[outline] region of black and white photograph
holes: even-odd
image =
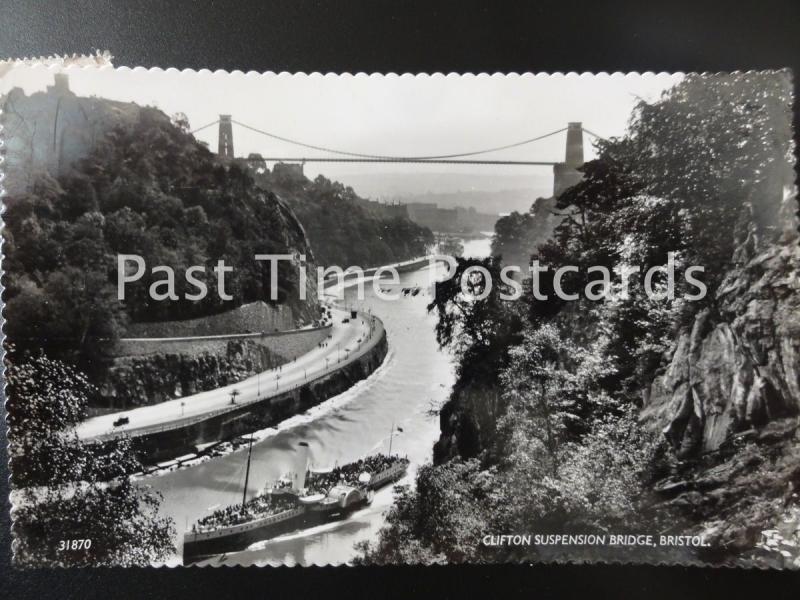
[[[791,73],[784,70],[708,74],[336,75],[113,68],[109,54],[66,60],[8,62],[0,75],[4,152],[3,315],[14,565],[19,566],[269,566],[609,562],[797,569],[800,565],[800,254],[793,166]]]

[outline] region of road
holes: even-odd
[[[156,404],[92,418],[81,423],[77,429],[78,437],[87,440],[102,440],[125,433],[133,437],[184,426],[247,404],[279,395],[356,360],[375,345],[381,338],[383,326],[379,320],[365,314],[344,323],[351,313],[332,307],[332,326],[329,338],[319,347],[278,368],[259,373],[240,382],[212,390]],[[112,423],[126,416],[129,422],[116,427]]]

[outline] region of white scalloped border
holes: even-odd
[[[793,83],[793,74],[790,67],[709,72],[681,71],[578,72],[574,71],[536,72],[481,72],[477,73],[439,72],[399,73],[333,72],[243,71],[239,70],[209,69],[114,66],[111,52],[99,50],[94,54],[57,55],[0,60],[0,79],[8,70],[19,67],[64,72],[88,70],[111,70],[140,73],[145,72],[172,74],[182,76],[208,75],[243,78],[277,77],[288,78],[363,79],[367,78],[390,79],[491,79],[602,78],[617,79],[696,75],[708,77],[751,74],[756,73],[785,74]],[[737,564],[729,560],[714,565],[699,560],[642,562],[612,558],[595,560],[560,558],[534,562],[522,560],[497,563],[534,567],[538,565],[637,565],[677,567],[742,569],[767,571],[792,569],[772,569],[766,566]],[[5,326],[4,303],[0,297],[0,360],[0,373],[2,377],[4,426],[2,434],[8,455],[8,475],[10,531],[12,560],[15,552],[13,535],[14,509],[11,490],[11,462],[8,438],[5,386]],[[6,188],[3,184],[5,178],[5,151],[4,128],[2,121],[2,104],[0,104],[0,279],[3,274],[3,237]],[[308,564],[276,565],[269,563],[262,565],[215,564],[204,565],[192,564],[190,568],[267,568],[276,569],[333,568],[352,567],[352,563],[313,563]],[[462,562],[443,565],[419,561],[385,567],[424,566],[431,568],[444,568],[452,564],[472,564]],[[146,568],[186,568],[183,564],[154,564]],[[800,198],[797,198],[798,210],[800,215]],[[795,164],[796,176],[798,163],[796,159]],[[0,283],[0,293],[4,291]],[[800,102],[796,97],[794,103]]]
[[[295,71],[272,71],[208,69],[178,68],[171,67],[113,66],[113,55],[106,51],[99,51],[95,54],[80,54],[0,60],[0,67],[6,65],[10,67],[22,66],[35,69],[63,70],[86,69],[111,69],[123,72],[141,72],[164,73],[184,75],[220,75],[228,77],[271,77],[378,78],[396,79],[423,78],[454,78],[458,79],[489,78],[574,78],[638,78],[660,76],[676,76],[697,75],[707,77],[734,75],[787,73],[791,77],[792,73],[790,67],[778,67],[771,69],[756,69],[725,71],[629,71],[625,72],[619,71],[565,71],[535,71],[453,72],[436,71],[432,72],[373,72]]]

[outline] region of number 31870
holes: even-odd
[[[87,538],[88,539],[63,539],[59,541],[59,545],[58,550],[61,551],[84,550],[90,549],[92,544],[92,540]]]

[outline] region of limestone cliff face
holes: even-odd
[[[449,401],[444,404],[439,415],[440,425],[440,436],[433,448],[433,459],[435,464],[441,464],[455,458],[474,458],[490,445],[495,436],[498,417],[505,411],[505,404],[497,390],[479,386],[465,386],[458,390],[454,391]]]
[[[717,450],[735,434],[765,427],[772,422],[800,414],[800,252],[795,239],[785,243],[771,245],[731,271],[717,292],[717,315],[707,309],[696,316],[692,329],[679,335],[666,368],[646,391],[642,416],[644,424],[661,429],[681,457]]]
[[[54,84],[43,91],[27,96],[21,88],[13,88],[1,101],[3,112],[2,118],[6,143],[5,187],[10,196],[28,191],[40,173],[46,172],[55,177],[68,173],[75,162],[86,156],[97,147],[98,142],[110,128],[121,121],[135,119],[141,111],[140,107],[132,103],[117,102],[95,97],[79,97],[70,90],[67,75],[56,74]]]
[[[125,337],[134,338],[152,338],[226,335],[242,333],[283,331],[293,329],[296,325],[292,307],[286,304],[269,304],[260,300],[236,307],[225,312],[198,318],[175,321],[141,322],[127,324]],[[302,326],[307,323],[301,320]]]
[[[231,340],[216,348],[194,352],[168,352],[145,356],[118,357],[107,370],[98,385],[104,408],[110,408],[120,410],[143,405],[159,403],[179,397],[183,397],[235,383],[258,372],[268,370],[286,362],[284,358],[255,341],[243,340]]]
[[[796,504],[800,491],[800,269],[800,249],[796,235],[784,235],[782,241],[757,248],[750,235],[739,247],[733,260],[735,264],[716,293],[716,310],[705,310],[696,316],[691,329],[679,334],[665,368],[645,391],[641,420],[646,427],[662,430],[679,459],[669,473],[654,485],[654,501],[673,510],[676,518],[685,518],[685,531],[704,534],[713,549],[707,559],[723,561],[738,553],[751,557],[757,565],[784,566],[798,559],[796,540],[800,540]],[[765,537],[779,534],[790,544],[783,553],[763,542]]]

